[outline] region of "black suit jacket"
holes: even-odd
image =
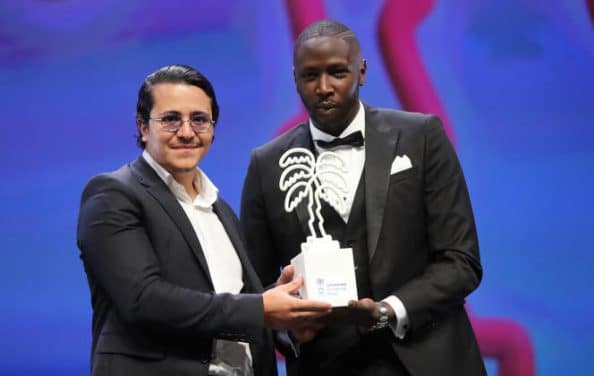
[[[269,332],[264,328],[263,305],[260,282],[247,258],[239,230],[239,222],[229,206],[220,198],[214,203],[214,209],[231,239],[243,266],[244,294],[215,294],[206,261],[199,242],[185,213],[170,190],[142,157],[114,172],[95,176],[83,191],[79,217],[77,239],[91,291],[93,312],[92,375],[206,375],[212,352],[213,338],[250,342],[256,375],[276,375],[276,365]]]
[[[459,162],[438,118],[434,116],[365,107],[365,200],[370,282],[375,301],[394,294],[403,302],[408,314],[410,326],[405,340],[394,339],[390,345],[412,375],[481,375],[485,372],[476,341],[464,308],[465,297],[478,286],[482,276],[476,230],[466,184]],[[304,123],[253,152],[242,195],[241,220],[247,240],[251,259],[263,283],[272,283],[277,276],[279,267],[289,264],[291,258],[300,251],[300,243],[306,239],[308,214],[303,204],[296,208],[296,213],[286,213],[283,207],[284,193],[277,188],[281,170],[278,164],[279,157],[289,148],[298,147],[313,148],[308,124]],[[317,339],[303,346],[314,347],[306,353],[335,355],[358,343],[358,332],[353,328],[346,327],[341,330],[322,331]],[[412,168],[390,175],[391,165],[395,156],[409,156]],[[301,356],[300,362],[311,361],[305,356]]]

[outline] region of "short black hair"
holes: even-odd
[[[353,48],[353,53],[360,53],[361,50],[359,40],[351,29],[344,24],[337,21],[329,20],[322,20],[313,23],[308,26],[300,33],[295,42],[294,51],[294,62],[296,57],[296,53],[301,45],[306,41],[313,38],[328,36],[340,38],[348,42]]]
[[[152,108],[154,104],[154,99],[152,93],[152,89],[154,85],[162,83],[183,83],[189,85],[195,86],[203,90],[211,100],[212,118],[216,125],[219,115],[219,108],[213,86],[207,78],[200,72],[191,66],[185,65],[169,65],[161,68],[147,76],[139,90],[137,105],[136,121],[139,128],[141,124],[148,124]],[[141,149],[145,149],[145,143],[142,139],[142,135],[138,129],[136,140],[137,144]]]

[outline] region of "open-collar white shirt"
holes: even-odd
[[[151,157],[151,155],[144,149],[142,156],[151,167],[169,188],[186,214],[192,226],[199,241],[208,266],[211,279],[216,293],[229,293],[236,294],[240,292],[243,287],[242,271],[242,265],[234,247],[221,221],[214,211],[213,206],[218,197],[218,189],[208,177],[200,168],[196,167],[197,173],[193,183],[199,193],[193,201],[184,187],[174,179],[170,173]],[[237,342],[243,347],[251,365],[252,357],[249,345],[243,342]],[[216,364],[210,364],[210,370],[220,367]]]
[[[231,241],[219,218],[213,210],[213,205],[218,197],[218,189],[201,169],[197,167],[197,172],[194,182],[195,187],[199,193],[193,201],[183,186],[175,180],[171,174],[151,157],[145,149],[142,156],[169,188],[185,212],[196,234],[207,262],[212,282],[216,293],[239,293],[243,287],[242,270],[241,262]]]

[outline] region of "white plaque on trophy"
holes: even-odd
[[[295,278],[303,275],[304,283],[300,290],[301,298],[329,302],[334,307],[346,306],[349,300],[357,300],[358,298],[352,249],[348,248],[341,249],[338,241],[332,239],[325,231],[323,225],[324,219],[321,213],[321,199],[327,202],[339,213],[344,213],[348,187],[344,176],[346,172],[346,162],[335,153],[327,151],[320,154],[317,160],[309,150],[304,148],[291,148],[280,157],[279,164],[283,170],[279,183],[280,190],[286,192],[284,206],[286,212],[291,212],[306,199],[309,216],[308,226],[310,234],[305,242],[301,244],[301,252],[290,261],[295,270]],[[317,233],[314,223],[317,218]]]

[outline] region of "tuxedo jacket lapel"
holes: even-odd
[[[382,225],[389,183],[391,163],[395,154],[398,137],[398,132],[397,128],[384,122],[380,113],[372,108],[365,106],[365,192],[368,244],[369,258],[372,259],[376,249]]]
[[[214,288],[212,282],[206,260],[195,232],[187,216],[178,202],[167,186],[141,156],[131,165],[133,171],[140,183],[146,187],[149,194],[159,203],[179,229],[198,261],[209,281],[211,288]]]

